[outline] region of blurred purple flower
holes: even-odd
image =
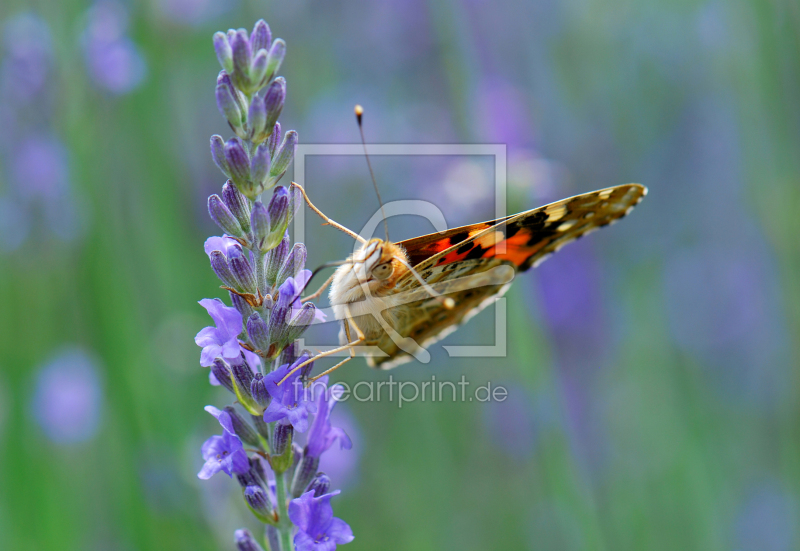
[[[50,32],[46,23],[37,15],[30,13],[22,13],[11,18],[5,23],[3,31],[5,56],[0,67],[0,82],[3,86],[2,93],[17,102],[24,103],[32,102],[39,91],[44,87],[50,67],[52,52]]]
[[[535,284],[538,291],[537,296],[553,348],[553,356],[571,435],[577,450],[582,456],[593,461],[598,460],[604,444],[598,416],[592,414],[596,405],[596,398],[591,389],[599,367],[607,363],[610,356],[609,344],[610,340],[609,321],[602,298],[600,266],[588,241],[581,241],[571,244],[538,267],[535,273]]]
[[[500,384],[509,391],[504,401],[491,400],[484,409],[484,426],[486,431],[495,442],[498,449],[502,450],[515,459],[522,460],[529,458],[533,454],[538,433],[538,429],[532,399],[528,392],[517,384]]]
[[[86,26],[83,33],[82,40],[85,59],[90,76],[99,87],[115,94],[125,94],[139,86],[146,75],[146,63],[137,46],[125,34],[128,22],[128,13],[121,3],[111,0],[101,0],[88,10]]]
[[[250,466],[247,455],[239,438],[226,429],[221,436],[214,435],[204,442],[202,449],[202,453],[205,463],[198,475],[200,479],[209,479],[215,474],[221,471],[232,477],[233,473],[241,474],[248,473]]]
[[[797,502],[784,486],[772,481],[753,489],[741,505],[734,526],[736,544],[732,547],[740,551],[789,551],[797,548],[797,536],[796,521],[799,510]]]
[[[324,471],[335,481],[339,487],[344,487],[351,483],[352,477],[358,473],[359,455],[356,450],[364,449],[359,444],[361,437],[360,429],[356,420],[347,408],[347,404],[340,404],[331,412],[330,419],[331,424],[337,427],[345,433],[352,445],[347,447],[341,446],[332,446],[320,458],[318,470]]]
[[[203,299],[198,303],[204,307],[215,322],[215,327],[207,327],[201,330],[195,337],[195,343],[203,348],[200,361],[201,366],[208,367],[212,365],[215,358],[220,357],[228,361],[237,361],[240,356],[240,346],[237,338],[242,330],[242,315],[234,308],[225,306],[220,299]]]
[[[19,142],[12,155],[11,174],[18,195],[26,200],[37,198],[53,200],[60,200],[68,191],[68,176],[69,172],[66,147],[54,136],[45,135],[28,137]]]
[[[779,294],[780,285],[775,279],[768,248],[761,241],[741,235],[736,246],[714,245],[698,246],[675,255],[665,267],[665,299],[670,331],[678,348],[703,362],[710,374],[719,373],[720,389],[733,391],[737,398],[743,396],[769,404],[788,385],[787,350]]]
[[[103,400],[100,379],[95,361],[88,353],[76,346],[59,351],[37,374],[36,385],[31,404],[33,415],[49,439],[56,443],[63,444],[83,442],[93,438],[98,431]]]
[[[349,525],[341,519],[334,517],[330,499],[341,492],[336,491],[314,498],[314,491],[307,492],[290,502],[288,511],[290,519],[299,529],[294,539],[296,551],[332,551],[337,545],[349,543],[355,538]]]

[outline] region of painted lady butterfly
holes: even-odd
[[[309,361],[344,351],[350,351],[349,357],[317,377],[332,371],[356,355],[356,348],[366,351],[368,365],[381,369],[388,369],[416,358],[424,362],[429,360],[425,347],[447,335],[506,292],[515,274],[536,266],[566,244],[624,217],[643,199],[648,189],[638,184],[627,184],[579,195],[501,219],[460,227],[395,243],[377,238],[368,241],[322,214],[310,201],[300,186],[293,184],[301,190],[309,206],[330,224],[347,233],[362,243],[361,247],[340,266],[322,288],[310,298],[318,297],[327,285],[331,284],[330,299],[336,318],[343,321],[341,336],[342,346],[320,353]]]

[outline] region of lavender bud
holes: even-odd
[[[263,414],[256,415],[252,415],[251,417],[258,433],[268,442],[270,437],[268,424],[263,420]]]
[[[232,181],[228,180],[222,188],[222,200],[236,218],[244,231],[245,232],[250,231],[250,208],[249,203],[245,196],[240,193]]]
[[[295,148],[298,142],[298,136],[296,131],[290,129],[286,134],[282,143],[273,156],[273,161],[270,170],[270,179],[274,184],[283,176],[294,158]]]
[[[270,232],[284,235],[289,222],[289,199],[287,190],[282,186],[278,186],[274,191],[268,207],[271,225]]]
[[[232,304],[242,315],[243,319],[247,319],[254,311],[253,307],[242,297],[234,293],[229,291],[230,296]],[[232,284],[228,284],[229,287],[235,287],[235,282],[230,283]],[[233,277],[231,273],[231,278]]]
[[[211,370],[219,384],[235,394],[235,392],[232,379],[230,366],[225,361],[220,358],[216,358],[211,366]]]
[[[291,487],[291,493],[292,497],[296,498],[303,494],[317,471],[319,463],[319,458],[307,455],[304,451],[303,456],[295,471]]]
[[[294,341],[302,335],[308,327],[314,320],[316,309],[315,303],[310,302],[305,302],[300,310],[290,321],[283,337],[285,341],[284,345]]]
[[[259,143],[264,140],[266,136],[265,131],[268,115],[266,106],[262,98],[257,96],[253,98],[248,111],[248,138],[255,143]]]
[[[240,111],[243,115],[246,111],[247,105],[246,105],[244,96],[236,88],[233,83],[229,74],[224,71],[221,71],[218,76],[217,81],[217,85],[221,84],[227,86],[238,105]]]
[[[254,377],[252,370],[245,360],[239,364],[235,364],[230,367],[233,375],[234,391],[240,403],[250,414],[255,415],[262,411],[258,404],[255,401],[250,393],[251,384]],[[244,360],[243,354],[241,359]]]
[[[291,341],[285,338],[288,328],[286,321],[287,316],[290,311],[290,307],[280,307],[277,302],[275,306],[272,310],[268,324],[270,337],[270,342],[274,345],[273,349],[273,353],[277,353]]]
[[[223,253],[219,251],[212,251],[210,255],[210,261],[212,269],[220,280],[228,287],[236,288],[237,286],[236,280],[230,270],[227,259]]]
[[[271,398],[265,385],[263,375],[260,373],[256,373],[251,383],[251,394],[256,402],[262,407],[265,408],[269,405]]]
[[[232,49],[228,40],[228,38],[223,32],[218,32],[213,35],[213,42],[217,57],[218,60],[223,69],[229,73],[233,71],[233,56]]]
[[[243,133],[242,124],[242,112],[234,95],[235,91],[232,90],[227,86],[223,84],[216,84],[215,94],[218,108],[221,114],[226,118],[234,132],[240,135]]]
[[[256,541],[248,530],[244,529],[241,529],[236,531],[234,535],[236,547],[238,551],[263,551],[263,549]],[[276,547],[273,549],[280,549],[280,547]]]
[[[231,42],[233,58],[234,70],[231,74],[232,79],[237,88],[244,91],[249,89],[250,83],[250,69],[252,62],[252,49],[249,40],[245,30],[241,29],[236,32]]]
[[[269,137],[268,144],[271,157],[274,157],[281,138],[281,127],[280,123],[276,122],[274,127],[271,132]]]
[[[286,44],[282,39],[278,38],[273,42],[269,52],[268,61],[266,70],[267,80],[271,79],[278,71],[286,53]]]
[[[239,222],[227,206],[218,195],[214,194],[208,198],[208,211],[211,218],[223,231],[229,235],[240,237],[245,234]]]
[[[221,136],[217,135],[213,135],[210,140],[212,158],[217,167],[227,176],[229,176],[229,168],[225,157],[224,150],[225,144]]]
[[[261,144],[256,148],[250,165],[251,179],[255,187],[260,191],[264,189],[267,182],[267,177],[269,173],[271,164],[271,160],[268,147],[266,144]]]
[[[264,48],[256,52],[250,72],[252,83],[252,89],[257,90],[264,86],[267,82],[266,75],[268,60],[268,53]]]
[[[290,424],[277,423],[274,428],[273,437],[271,444],[272,455],[282,455],[286,452],[287,448],[291,443],[294,430],[292,425]]]
[[[281,549],[280,535],[278,530],[275,526],[271,525],[267,525],[265,529],[265,537],[269,546],[269,550],[274,550],[276,551]]]
[[[331,485],[331,480],[326,474],[322,472],[318,472],[314,478],[310,483],[306,491],[314,491],[314,496],[318,497],[324,494],[328,493]]]
[[[250,160],[246,151],[242,143],[238,139],[234,138],[226,143],[224,149],[225,156],[230,172],[230,176],[233,181],[241,192],[252,199],[258,194],[254,192],[250,177]]]
[[[246,325],[247,332],[251,342],[260,350],[267,351],[270,345],[268,325],[261,317],[258,312],[254,312],[247,320]]]
[[[247,293],[255,294],[257,290],[257,285],[256,276],[252,266],[248,260],[237,247],[233,247],[228,250],[229,255],[228,260],[230,270],[237,284],[237,289]]]
[[[255,25],[250,37],[250,43],[253,50],[256,51],[268,48],[272,39],[271,31],[267,23],[261,18]]]
[[[276,285],[279,286],[285,282],[288,277],[295,277],[304,268],[307,256],[307,251],[305,245],[302,243],[296,243],[293,247],[277,276]]]
[[[268,496],[265,490],[258,486],[248,486],[244,492],[244,498],[252,512],[260,519],[268,518],[272,518],[271,504]]]
[[[278,360],[277,365],[291,364],[294,363],[297,358],[296,349],[296,343],[292,342],[285,346],[281,352],[279,362]]]
[[[266,260],[266,274],[267,284],[274,287],[277,280],[277,276],[285,261],[290,249],[290,243],[288,234],[285,234],[280,243],[268,253]]]
[[[262,245],[265,243],[270,231],[270,221],[269,212],[262,202],[258,201],[253,206],[251,217],[251,226],[253,233],[256,246],[262,250],[265,250]]]
[[[260,442],[255,431],[245,419],[238,413],[234,407],[229,405],[223,408],[230,416],[235,434],[244,442],[255,447],[260,447]]]
[[[297,213],[304,203],[304,199],[302,193],[298,187],[290,185],[288,189],[289,199],[289,213],[290,219],[294,217]]]
[[[265,124],[265,128],[272,129],[281,113],[284,106],[286,94],[286,80],[282,77],[277,77],[270,85],[267,89],[264,99],[265,110],[267,114]]]

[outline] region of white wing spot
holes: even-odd
[[[567,212],[567,208],[566,204],[562,204],[546,210],[545,212],[548,216],[548,221],[554,222],[560,220]]]
[[[572,227],[577,223],[577,220],[573,219],[572,220],[568,220],[564,222],[558,226],[557,231],[564,231],[568,230]]]

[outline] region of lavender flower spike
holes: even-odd
[[[286,101],[286,79],[276,76],[287,51],[284,40],[274,39],[266,22],[259,20],[249,35],[243,28],[214,33],[213,46],[222,69],[218,76],[215,91],[218,108],[235,135],[226,141],[218,134],[210,138],[211,157],[227,179],[220,193],[208,198],[209,215],[226,235],[208,238],[204,248],[215,274],[221,280],[234,307],[227,307],[219,298],[200,301],[216,324],[199,332],[195,340],[202,348],[201,365],[210,367],[209,381],[231,391],[239,406],[206,407],[224,429],[222,434],[210,438],[201,446],[205,464],[197,476],[206,479],[221,471],[237,477],[245,503],[264,527],[264,540],[270,549],[329,551],[353,539],[349,526],[332,515],[329,477],[317,472],[321,454],[338,439],[343,447],[351,444],[343,430],[331,426],[329,419],[338,388],[327,389],[327,379],[321,379],[324,391],[319,395],[303,386],[314,364],[307,365],[278,386],[278,382],[311,355],[306,351],[299,356],[296,340],[316,318],[325,319],[313,303],[299,299],[312,273],[304,268],[307,253],[304,244],[292,245],[286,228],[304,200],[298,190],[276,185],[292,163],[299,136],[293,129],[283,135],[278,120]],[[249,531],[239,529],[234,537],[238,551],[264,551]],[[293,442],[295,434],[309,430],[313,428],[305,450]],[[262,204],[260,194],[274,187],[271,197]],[[240,405],[249,415],[240,415]]]

